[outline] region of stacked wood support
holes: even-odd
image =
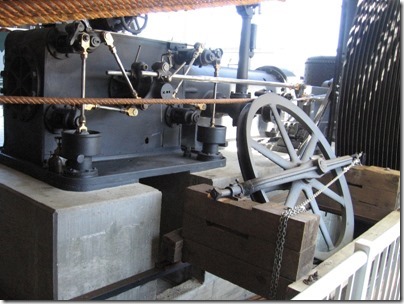
[[[248,199],[235,200],[231,199],[223,199],[216,201],[209,198],[207,193],[213,186],[203,184],[187,188],[184,210],[183,227],[182,235],[184,239],[183,261],[191,263],[244,288],[265,297],[269,296],[272,271],[279,219],[284,209],[284,205],[273,203],[259,204]],[[312,268],[319,222],[319,217],[309,213],[303,213],[289,219],[278,288],[277,299],[283,299],[288,285],[307,274]]]
[[[349,188],[351,194],[355,217],[355,219],[371,223],[373,224],[381,220],[391,212],[398,209],[400,205],[400,171],[373,166],[358,166],[353,168],[346,173],[346,178]],[[324,210],[339,213],[325,196],[321,196],[317,199]],[[328,176],[322,178],[323,182],[326,182],[331,178]]]

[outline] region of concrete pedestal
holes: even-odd
[[[0,298],[3,293],[5,298],[30,300],[37,299],[70,299],[152,268],[157,260],[159,237],[163,234],[181,227],[185,189],[189,186],[204,183],[225,187],[241,176],[236,153],[235,142],[229,142],[229,146],[221,151],[227,159],[226,167],[191,174],[187,173],[180,173],[144,179],[135,184],[87,192],[71,192],[58,189],[0,164]],[[171,289],[161,290],[155,280],[111,298],[115,300],[237,300],[251,297],[251,293],[229,282],[205,272],[203,284],[193,279]],[[263,160],[262,170],[268,170],[268,163]]]
[[[11,299],[69,299],[144,271],[153,268],[157,255],[160,219],[161,192],[146,185],[136,184],[88,192],[70,192],[57,189],[37,180],[4,166],[0,166],[0,291]],[[155,281],[120,295],[116,299],[154,299],[156,295]]]

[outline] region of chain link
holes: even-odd
[[[277,237],[274,260],[273,264],[269,295],[271,299],[275,299],[277,292],[280,273],[282,262],[284,246],[286,238],[287,226],[289,218],[296,215],[301,213],[306,212],[306,206],[319,195],[328,188],[336,181],[353,167],[360,164],[360,158],[363,153],[360,153],[354,157],[351,164],[347,166],[335,177],[322,188],[318,190],[315,194],[304,201],[293,208],[287,208],[282,214],[279,221]]]

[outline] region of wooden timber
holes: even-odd
[[[349,188],[351,194],[355,217],[356,219],[371,223],[375,223],[381,220],[392,211],[400,207],[400,171],[372,166],[356,166],[346,173],[346,178]],[[333,212],[338,213],[336,206],[331,203],[327,197],[321,194],[317,199],[322,209]],[[327,175],[322,178],[322,182],[325,183],[331,178]],[[330,188],[336,189],[335,185]]]
[[[236,200],[226,199],[215,201],[209,198],[207,193],[213,186],[203,184],[187,188],[184,210],[183,227],[182,235],[184,239],[183,256],[183,261],[191,263],[229,281],[264,297],[269,297],[272,270],[279,219],[284,209],[283,205],[273,203],[259,204],[247,199]],[[307,274],[312,268],[314,253],[319,222],[319,217],[308,213],[304,213],[291,218],[288,223],[280,278],[278,288],[277,299],[283,299],[288,285]]]

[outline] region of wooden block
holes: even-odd
[[[286,235],[285,247],[298,252],[301,252],[316,245],[320,217],[309,212],[304,212],[290,218],[288,222],[288,227]],[[276,229],[272,230],[277,233],[273,235],[274,244],[276,242],[279,222],[279,219],[286,208],[283,204],[266,203],[254,206],[252,210],[257,214],[256,220],[263,224],[259,226],[260,235],[264,230],[268,236],[266,229],[276,224]]]
[[[257,267],[272,272],[272,270],[276,245],[249,235],[245,235],[233,230],[205,220],[189,214],[185,213],[183,224],[183,238],[194,241],[228,255],[232,256]],[[283,254],[283,264],[281,270],[281,275],[286,278],[295,281],[308,273],[312,268],[313,259],[316,245],[313,245],[302,252],[297,252],[285,247]]]
[[[376,206],[380,208],[388,208],[389,212],[396,209],[398,206],[399,201],[398,199],[400,191],[400,171],[372,166],[359,166],[353,168],[346,173],[346,178],[351,191],[351,195],[354,199],[356,201]]]
[[[195,264],[204,269],[233,283],[251,291],[264,297],[269,298],[271,278],[272,273],[268,271],[245,262],[232,256],[226,254],[193,241],[186,239],[184,241],[184,246],[183,257],[184,261]],[[293,282],[281,276],[279,277],[277,295],[276,299],[284,299],[288,285]]]
[[[279,218],[283,211],[283,205],[267,203],[265,204],[259,204],[247,199],[238,200],[226,199],[215,201],[209,198],[207,194],[213,186],[202,184],[194,186],[188,188],[186,192],[186,198],[184,206],[184,212],[204,219],[210,222],[230,229],[244,235],[251,236],[273,243],[276,243],[279,220]],[[285,242],[285,247],[297,252],[301,252],[315,244],[318,230],[319,217],[312,214],[306,213],[295,216],[288,224],[288,229]]]
[[[163,235],[162,240],[162,250],[164,259],[172,263],[175,263],[181,261],[182,257],[183,239],[181,234],[182,230],[183,229],[178,229]]]
[[[400,171],[372,166],[356,166],[346,173],[346,178],[351,195],[355,217],[358,219],[374,223],[382,219],[392,211],[400,207]],[[339,211],[329,198],[321,194],[317,199],[323,210],[329,211],[338,214]],[[321,180],[325,185],[331,179],[329,175],[325,175]],[[332,184],[331,188],[335,191],[336,186]]]

